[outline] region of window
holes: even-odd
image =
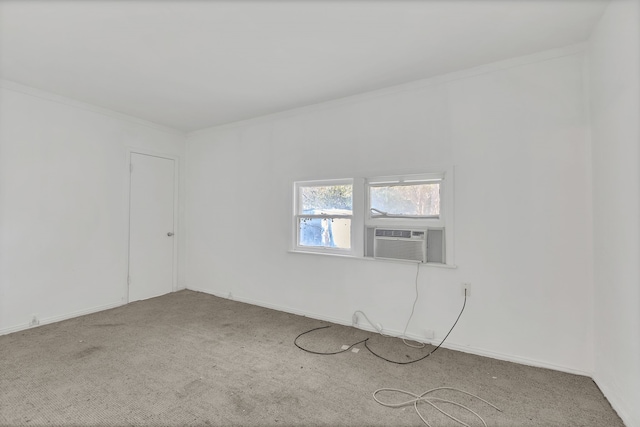
[[[367,184],[368,190],[369,218],[422,219],[440,219],[440,185],[443,177],[422,178],[414,177],[410,179],[396,178],[390,181],[386,179],[369,180]]]
[[[367,258],[409,260],[432,264],[453,265],[453,178],[445,179],[445,173],[452,177],[452,168],[444,172],[380,177],[294,182],[294,205],[293,248],[297,251],[341,254]]]
[[[349,252],[352,247],[352,236],[351,229],[353,213],[353,187],[352,180],[300,182],[295,184],[296,216],[296,247],[300,249],[311,248],[336,252]]]
[[[444,173],[369,178],[365,182],[364,194],[365,192],[364,257],[411,260],[420,262],[446,264],[445,227],[443,189]]]

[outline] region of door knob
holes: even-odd
[[[168,232],[167,235],[168,236],[170,237],[174,235],[174,233],[172,232]]]

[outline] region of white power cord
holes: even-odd
[[[391,337],[390,335],[386,335],[383,333],[383,329],[381,325],[379,324],[374,324],[363,311],[359,310],[355,311],[352,317],[352,322],[355,326],[358,322],[358,316],[356,315],[360,314],[364,317],[374,330],[381,335],[387,337]]]
[[[420,265],[418,262],[416,271],[415,282],[415,298],[412,307],[411,313],[408,319],[402,335],[401,337],[404,344],[410,347],[415,348],[424,348],[425,344],[419,341],[417,345],[412,344],[407,341],[406,332],[414,313],[416,304],[418,300],[419,296],[418,289],[418,278],[420,270]],[[410,340],[414,342],[418,341]]]
[[[415,297],[410,315],[408,319],[402,335],[398,337],[402,339],[403,343],[408,346],[414,348],[424,348],[426,343],[415,341],[407,337],[406,334],[407,329],[414,314],[415,308],[417,302],[419,297],[418,288],[418,278],[420,270],[420,263],[416,263],[417,267],[415,279]],[[383,333],[383,327],[379,324],[374,324],[363,311],[359,310],[354,312],[352,319],[352,325],[356,325],[358,322],[358,314],[361,314],[374,329],[381,335],[387,337],[392,337],[391,335],[387,335]],[[418,345],[412,344],[407,341],[412,341],[418,343]]]
[[[436,397],[428,397],[428,395],[440,390],[450,390],[465,394],[475,398],[487,404],[497,410],[501,412],[503,411],[491,403],[471,393],[458,389],[450,387],[438,387],[426,391],[419,395],[407,391],[390,388],[382,388],[377,390],[373,393],[373,397],[376,402],[386,407],[398,408],[413,404],[416,412],[420,418],[427,426],[432,427],[418,410],[418,403],[425,403],[431,406],[449,418],[466,427],[470,427],[468,424],[448,413],[437,406],[434,402],[448,403],[466,410],[476,416],[483,423],[484,427],[488,427],[486,423],[480,415],[468,407],[456,402]],[[385,391],[399,393],[413,397],[413,399],[397,403],[386,403],[381,401],[377,396],[378,393]]]

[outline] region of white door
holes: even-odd
[[[174,160],[145,154],[131,153],[130,206],[129,275],[129,302],[149,298],[172,292],[173,288],[174,242]]]

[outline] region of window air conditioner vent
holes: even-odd
[[[391,237],[410,238],[411,236],[411,230],[400,230],[380,229],[376,229],[376,236],[385,237]]]
[[[377,258],[415,261],[423,263],[427,261],[426,257],[427,253],[426,242],[426,230],[414,229],[380,229],[376,228],[374,242],[374,257]]]

